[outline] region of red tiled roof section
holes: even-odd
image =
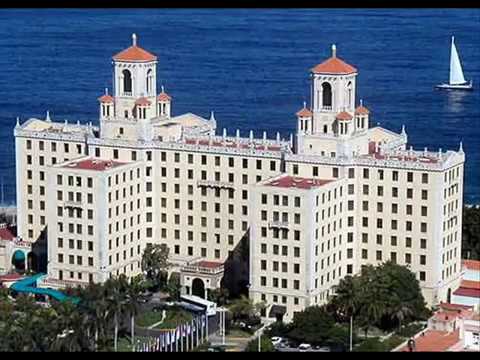
[[[318,187],[331,182],[331,180],[319,179],[301,178],[299,177],[285,176],[278,179],[273,179],[265,185],[271,186],[289,188],[312,189],[310,188]]]
[[[318,74],[350,74],[357,73],[357,69],[351,65],[348,64],[339,58],[337,57],[332,57],[317,65],[311,69],[312,72]]]
[[[454,304],[443,302],[438,306],[443,310],[450,311],[466,310],[470,310],[474,308],[471,306],[456,304]]]
[[[98,100],[103,103],[112,103],[114,102],[114,98],[112,96],[108,95],[104,95],[100,97],[99,96]]]
[[[151,104],[151,103],[147,98],[143,97],[140,98],[135,101],[135,105],[146,106]]]
[[[480,271],[480,261],[476,260],[463,260],[462,263],[463,266],[469,270]]]
[[[112,161],[113,160],[90,159],[85,159],[79,161],[73,162],[65,165],[64,168],[78,169],[87,170],[102,171],[119,166],[124,165],[124,163]]]
[[[2,225],[0,228],[0,239],[3,240],[7,240],[11,241],[15,239],[15,235],[13,229],[12,229],[5,225]]]
[[[8,274],[1,276],[0,277],[0,282],[16,281],[24,277],[23,275],[14,273],[12,274]]]
[[[476,289],[480,290],[480,281],[464,280],[462,280],[460,286],[460,288],[465,288]]]
[[[171,96],[164,92],[163,92],[159,94],[157,98],[159,102],[160,101],[169,101],[171,100]]]
[[[313,114],[310,110],[304,107],[295,114],[299,117],[311,117]]]
[[[201,261],[196,264],[196,265],[200,267],[209,268],[213,269],[216,268],[220,267],[224,264],[223,263],[210,261]]]
[[[138,62],[145,62],[156,61],[157,57],[144,49],[135,45],[133,45],[128,48],[120,52],[113,56],[113,60],[117,61]]]
[[[453,295],[460,296],[476,298],[480,298],[480,289],[459,287],[461,288],[459,288],[453,292]]]
[[[353,119],[353,116],[347,112],[345,111],[343,111],[336,115],[336,119],[341,120],[345,120],[345,121]]]
[[[370,112],[367,108],[362,105],[358,106],[355,110],[356,115],[357,114],[364,115],[368,115]]]
[[[415,352],[441,352],[446,351],[453,346],[459,342],[459,328],[453,332],[449,333],[449,332],[433,330],[427,330],[424,334],[424,336],[421,335],[415,338]],[[408,345],[407,345],[402,348],[398,351],[405,352],[409,352]]]

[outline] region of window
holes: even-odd
[[[330,108],[332,105],[332,90],[331,86],[328,82],[324,82],[323,84],[322,82],[322,107],[325,108]]]
[[[428,184],[428,173],[423,173],[422,176],[422,184]]]
[[[413,172],[407,172],[407,182],[413,182]]]
[[[123,92],[131,94],[132,92],[132,79],[131,74],[129,70],[126,69],[122,71],[123,79]]]
[[[363,171],[363,178],[365,179],[369,179],[369,170],[368,168],[364,168]]]

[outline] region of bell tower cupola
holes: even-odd
[[[114,94],[116,101],[116,116],[124,118],[136,118],[135,103],[140,99],[145,98],[152,103],[156,103],[156,71],[157,57],[149,52],[138,46],[138,40],[136,34],[132,34],[132,45],[126,49],[113,56],[114,74]]]

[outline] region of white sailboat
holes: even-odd
[[[450,72],[449,83],[440,84],[436,86],[437,89],[456,90],[473,90],[472,79],[468,82],[465,80],[460,60],[454,41],[454,36],[452,36],[451,48],[450,67]]]

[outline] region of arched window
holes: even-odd
[[[126,93],[131,93],[132,91],[132,79],[130,71],[125,69],[122,73],[123,75],[123,92]]]
[[[349,108],[352,106],[352,84],[350,81],[347,85],[347,94],[348,104],[347,104]]]
[[[147,94],[150,94],[151,90],[152,92],[152,87],[153,73],[151,69],[149,70],[148,70],[146,78],[146,88]]]
[[[328,131],[328,126],[326,125],[324,125],[323,130],[324,133],[327,133]]]
[[[322,100],[322,106],[325,107],[331,107],[332,105],[332,91],[331,86],[328,82],[324,82],[322,85],[322,91],[323,95]]]

